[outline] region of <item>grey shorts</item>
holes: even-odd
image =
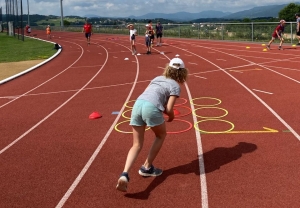
[[[147,126],[152,127],[160,125],[165,122],[162,111],[161,111],[155,106],[152,103],[145,100],[136,100],[136,101],[133,107],[131,115],[130,125],[135,126]]]

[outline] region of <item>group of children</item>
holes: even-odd
[[[151,54],[151,49],[154,43],[155,35],[156,32],[157,42],[156,46],[161,46],[162,44],[163,26],[162,26],[159,21],[156,26],[156,30],[155,31],[152,25],[152,21],[150,20],[149,19],[148,24],[145,25],[145,43],[147,50],[146,54]],[[130,41],[132,53],[132,55],[136,55],[137,51],[136,52],[136,47],[135,43],[137,34],[137,30],[135,29],[133,24],[130,24],[126,26],[129,30],[130,37]]]

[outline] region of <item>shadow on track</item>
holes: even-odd
[[[205,165],[205,172],[206,174],[222,168],[220,167],[241,158],[243,154],[250,153],[257,149],[257,145],[251,143],[241,142],[236,145],[232,147],[226,148],[228,147],[219,147],[207,152],[203,154]],[[136,193],[131,193],[125,194],[125,197],[131,198],[142,199],[146,200],[154,189],[162,183],[170,176],[177,174],[188,174],[193,173],[200,176],[199,165],[199,160],[195,159],[189,163],[172,168],[165,170],[162,175],[155,178],[144,191]]]

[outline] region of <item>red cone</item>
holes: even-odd
[[[176,109],[174,107],[173,112],[174,110],[174,115],[179,115],[181,113]]]
[[[89,119],[97,119],[102,117],[102,115],[98,112],[92,112],[94,113],[90,114]]]

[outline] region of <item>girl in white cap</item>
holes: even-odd
[[[180,85],[187,81],[188,71],[185,67],[184,62],[179,58],[173,58],[164,70],[163,74],[153,79],[145,90],[137,99],[133,107],[131,117],[130,124],[133,130],[133,145],[128,153],[124,169],[118,181],[116,188],[120,191],[127,192],[127,185],[129,181],[129,172],[132,166],[141,150],[143,145],[146,126],[151,127],[151,128],[155,135],[155,139],[150,150],[145,162],[139,170],[139,174],[143,176],[157,176],[161,175],[163,171],[153,166],[153,162],[161,148],[167,134],[165,121],[163,113],[169,116],[168,117],[167,122],[171,122],[174,118],[174,113],[173,108],[177,98],[180,96]]]

